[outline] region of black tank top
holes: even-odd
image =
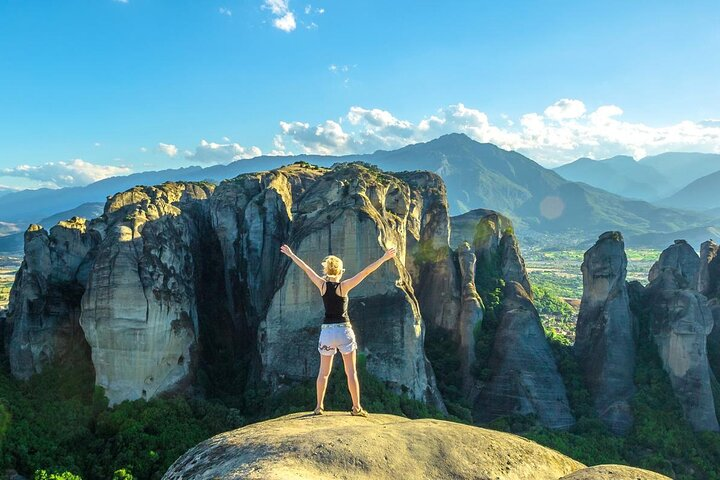
[[[350,322],[349,316],[347,311],[348,307],[348,297],[346,296],[341,297],[335,293],[335,289],[339,286],[339,282],[326,281],[326,292],[322,295],[325,311],[324,324]]]

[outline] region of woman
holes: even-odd
[[[318,350],[321,356],[320,367],[316,383],[317,389],[317,403],[313,414],[320,415],[324,412],[324,398],[334,356],[338,349],[341,352],[353,405],[351,415],[367,417],[367,412],[361,407],[358,377],[356,369],[356,356],[357,344],[347,311],[348,303],[347,294],[386,261],[394,257],[397,251],[393,248],[388,249],[382,257],[369,265],[350,279],[339,281],[344,271],[342,260],[334,255],[326,256],[322,263],[324,276],[320,277],[316,272],[292,252],[288,245],[282,245],[281,252],[291,258],[307,275],[320,291],[325,307],[325,315],[320,334]]]

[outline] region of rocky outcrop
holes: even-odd
[[[461,283],[461,305],[458,326],[460,350],[461,370],[463,381],[463,387],[466,395],[472,398],[472,388],[475,382],[470,369],[476,361],[475,346],[475,331],[479,329],[484,315],[484,307],[481,298],[476,289],[475,282],[476,257],[469,244],[465,242],[458,247],[457,252]]]
[[[579,470],[563,477],[559,480],[670,480],[670,478],[654,472],[638,468],[622,465],[597,465],[599,466],[590,467]]]
[[[513,233],[507,233],[502,236],[499,246],[501,264],[500,262],[501,275],[506,283],[515,282],[521,286],[532,300],[533,294],[525,267],[524,260],[521,254],[517,240]]]
[[[81,303],[80,324],[90,345],[96,373],[96,384],[103,387],[111,404],[127,399],[150,398],[161,392],[181,387],[192,380],[193,351],[196,347],[198,327],[197,296],[194,274],[193,245],[201,234],[188,214],[183,211],[187,204],[207,199],[213,187],[179,183],[167,183],[157,187],[138,187],[110,198],[106,204],[103,221],[93,226],[103,232],[103,239],[94,252],[94,260]]]
[[[678,267],[663,267],[646,289],[645,300],[650,316],[650,329],[664,368],[669,376],[674,392],[688,421],[695,430],[719,431],[711,385],[711,373],[708,359],[706,342],[714,323],[706,298],[694,290],[695,283],[688,283],[688,272],[680,263]]]
[[[475,409],[481,420],[489,421],[500,416],[516,414],[524,415],[535,414],[541,423],[548,427],[558,429],[568,429],[576,422],[568,405],[565,387],[557,369],[554,358],[546,339],[540,319],[531,299],[522,285],[510,280],[504,290],[501,318],[495,335],[494,344],[489,366],[492,372],[491,377],[478,396]]]
[[[687,288],[695,288],[698,283],[698,275],[700,268],[700,259],[694,249],[684,240],[675,240],[674,244],[669,247],[662,252],[658,261],[652,266],[648,276],[649,283],[659,277],[663,269],[669,268],[674,270],[684,281]]]
[[[700,263],[698,275],[697,291],[710,299],[715,298],[720,299],[720,257],[718,253],[720,250],[720,246],[712,240],[702,243],[700,251]]]
[[[411,420],[390,415],[373,414],[368,418],[357,418],[341,412],[329,412],[321,417],[300,413],[250,425],[212,437],[189,450],[172,464],[162,479],[168,480],[192,478],[198,480],[218,478],[277,479],[289,478],[302,479],[327,478],[330,472],[356,479],[434,478],[472,479],[485,478],[554,480],[586,466],[557,452],[515,435],[444,421],[427,419]]]
[[[280,244],[288,243],[315,268],[328,252],[341,255],[349,272],[356,272],[379,257],[387,247],[396,247],[399,255],[354,290],[350,311],[368,370],[396,389],[445,410],[423,349],[425,327],[415,286],[425,287],[423,302],[430,318],[439,323],[449,311],[458,323],[461,305],[461,288],[437,283],[457,268],[448,248],[449,224],[444,186],[438,176],[423,171],[388,175],[367,164],[339,164],[332,169],[296,164],[271,171],[247,174],[222,183],[215,193],[209,184],[168,183],[155,187],[137,187],[109,198],[103,216],[90,222],[76,221],[57,226],[49,234],[38,227],[28,232],[26,259],[15,286],[7,330],[15,334],[9,343],[17,376],[25,377],[62,352],[66,343],[89,346],[98,384],[104,387],[112,403],[185,388],[192,384],[198,363],[244,361],[249,378],[263,379],[276,388],[289,381],[315,377],[319,358],[315,349],[323,304],[315,288],[280,252]],[[62,328],[73,328],[78,339],[65,341]]]
[[[634,422],[629,401],[635,392],[634,382],[636,321],[630,310],[626,279],[627,260],[622,235],[618,232],[606,232],[600,236],[597,242],[585,254],[581,268],[583,275],[583,292],[576,330],[575,352],[582,368],[599,417],[615,434],[626,434]]]
[[[89,230],[85,219],[74,217],[55,226],[49,232],[39,225],[31,225],[25,233],[25,256],[10,293],[5,339],[12,374],[17,378],[25,379],[41,371],[44,365],[53,362],[62,362],[73,356],[88,357],[87,344],[78,323],[80,312],[79,303],[87,280],[90,262],[87,257],[89,253],[99,241],[99,234]]]
[[[412,222],[422,227],[420,216],[423,208],[415,204],[409,184],[397,177],[359,165],[341,165],[326,173],[309,187],[290,209],[293,216],[288,232],[287,242],[299,256],[311,265],[319,266],[323,257],[331,252],[340,255],[348,272],[356,272],[380,257],[386,248],[397,247],[398,254],[395,260],[384,264],[353,291],[349,311],[361,350],[366,355],[368,371],[385,381],[398,391],[406,391],[411,397],[427,401],[444,410],[443,402],[435,386],[434,376],[423,349],[425,329],[410,275],[405,267],[407,250],[407,230]],[[319,360],[315,347],[317,340],[322,303],[315,286],[306,279],[303,271],[285,262],[280,266],[278,287],[271,297],[267,311],[258,327],[258,347],[262,364],[262,377],[276,387],[288,380],[315,377]]]

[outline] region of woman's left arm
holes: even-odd
[[[315,285],[319,290],[324,283],[324,279],[318,275],[315,271],[296,255],[292,251],[289,246],[285,245],[281,245],[281,252],[288,256],[291,260],[301,268]]]

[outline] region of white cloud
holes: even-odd
[[[220,7],[219,10],[218,10],[221,15],[232,16],[232,11],[229,9],[224,7]]]
[[[547,107],[544,112],[545,116],[553,120],[571,119],[581,117],[586,112],[586,108],[583,102],[573,99],[562,99]]]
[[[145,153],[149,150],[145,147],[140,147],[140,149],[139,150],[143,153]]]
[[[129,0],[113,0],[114,2],[119,3],[125,4],[129,3]]]
[[[216,164],[217,163],[227,163],[238,160],[252,158],[262,155],[262,151],[258,147],[254,146],[246,148],[237,143],[224,143],[224,144],[209,142],[203,139],[200,144],[196,147],[194,152],[185,151],[184,155],[187,160],[195,162]]]
[[[171,144],[159,143],[157,147],[159,151],[165,154],[170,157],[173,157],[177,155],[178,151],[178,149],[176,145]]]
[[[497,125],[491,122],[486,113],[460,103],[446,106],[416,122],[399,118],[386,110],[356,106],[351,107],[345,116],[337,120],[327,120],[315,126],[300,121],[280,122],[280,133],[275,140],[275,152],[287,152],[289,147],[296,148],[303,153],[339,154],[372,152],[377,149],[393,149],[412,143],[427,141],[446,133],[461,132],[480,142],[494,143],[502,148],[516,150],[548,166],[554,166],[585,156],[604,158],[619,154],[630,154],[637,158],[669,151],[695,151],[720,152],[720,122],[712,118],[696,122],[688,120],[662,127],[651,127],[644,124],[622,121],[623,110],[618,105],[601,105],[590,112],[582,101],[575,99],[562,99],[545,108],[542,113],[530,112],[523,114],[515,121],[505,114],[501,114],[501,122]],[[340,68],[332,64],[329,69],[334,72]]]
[[[108,177],[127,174],[131,172],[130,168],[123,166],[98,165],[79,159],[75,159],[68,162],[51,162],[40,165],[19,165],[15,167],[0,170],[0,175],[7,176],[26,178],[39,182],[43,185],[56,188],[70,186],[82,186]]]
[[[273,20],[273,25],[277,28],[286,32],[291,32],[296,29],[296,22],[294,12],[289,7],[289,0],[265,0],[261,8],[269,9],[274,17]]]

